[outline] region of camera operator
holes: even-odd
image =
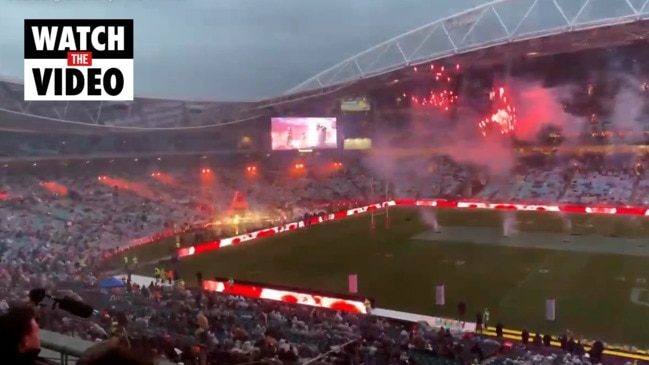
[[[39,329],[34,308],[28,305],[23,305],[11,308],[4,314],[0,316],[0,354],[3,364],[14,365],[27,365],[50,364],[46,361],[38,357],[41,350],[41,346]]]

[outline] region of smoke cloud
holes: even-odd
[[[516,139],[532,142],[537,140],[542,130],[548,126],[557,127],[567,139],[572,140],[582,133],[585,125],[585,118],[576,116],[566,112],[565,107],[566,102],[570,100],[575,91],[573,86],[565,85],[552,88],[544,88],[540,83],[520,82],[514,81],[511,85],[511,89],[515,93],[514,100],[517,107],[518,122],[515,132]]]
[[[479,176],[496,188],[507,190],[516,179],[517,154],[511,139],[496,132],[483,136],[479,123],[489,117],[496,110],[485,107],[485,95],[490,91],[481,89],[482,100],[468,92],[464,95],[461,91],[454,112],[441,111],[432,106],[423,111],[413,107],[410,111],[389,116],[382,122],[395,126],[392,132],[382,129],[380,134],[372,136],[374,145],[380,150],[409,151],[406,155],[397,152],[374,154],[364,157],[364,163],[377,178],[387,180],[398,197],[433,197],[457,192],[462,182]],[[573,115],[566,110],[568,105],[582,105],[581,101],[590,97],[583,85],[569,84],[547,88],[540,82],[518,79],[509,79],[493,87],[507,89],[508,101],[516,110],[516,129],[512,132],[516,140],[536,144],[543,133],[550,126],[560,131],[563,138],[562,147],[573,147],[582,140],[584,133],[591,133],[589,117],[584,116],[584,110],[578,110],[582,116]],[[608,106],[611,112],[607,129],[624,130],[642,138],[645,127],[642,122],[645,105],[644,85],[636,78],[628,76],[620,78],[618,91],[608,99],[602,98],[601,103],[611,102]],[[504,216],[504,230],[507,235],[516,230],[513,217]],[[436,229],[440,227],[434,213],[423,213],[422,219]],[[468,176],[467,170],[455,167],[453,162],[474,167],[475,176]],[[571,223],[568,217],[561,217],[566,231],[572,231]],[[574,148],[566,148],[566,152],[574,153]]]
[[[380,149],[407,149],[413,151],[434,150],[442,152],[456,163],[474,166],[485,172],[488,177],[497,177],[499,181],[507,181],[516,165],[517,158],[512,141],[506,136],[488,134],[483,137],[478,126],[479,121],[489,117],[495,110],[485,111],[472,105],[481,103],[461,94],[456,114],[445,112],[431,107],[425,112],[416,109],[410,113],[406,120],[394,120],[394,125],[400,126],[393,132],[383,132],[373,137],[373,143]],[[539,83],[513,79],[502,85],[510,96],[509,102],[516,108],[517,121],[514,135],[516,139],[533,143],[537,141],[544,126],[551,125],[576,136],[583,130],[584,119],[568,114],[564,109],[565,101],[572,91],[570,87],[545,88]],[[422,184],[433,185],[431,172],[439,168],[450,169],[440,158],[431,158],[429,154],[411,153],[407,156],[396,154],[378,154],[367,157],[364,162],[377,177],[390,181],[395,189],[403,194]]]
[[[642,118],[645,106],[644,93],[644,86],[641,80],[628,75],[619,75],[620,86],[615,96],[612,111],[610,117],[610,129],[623,131],[625,135],[625,140],[632,143],[641,141],[644,137],[645,126],[642,122]]]

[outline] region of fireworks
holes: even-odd
[[[499,133],[502,135],[508,135],[514,132],[516,125],[516,112],[515,107],[512,106],[506,92],[505,88],[501,87],[499,89],[491,91],[489,95],[490,99],[492,102],[492,112],[490,116],[480,121],[478,124],[479,129],[483,136],[485,136],[489,133]]]
[[[432,107],[444,111],[448,111],[452,105],[456,103],[458,99],[457,94],[452,90],[453,72],[458,73],[460,70],[460,66],[450,67],[430,65],[428,70],[425,68],[419,69],[416,67],[412,68],[414,72],[427,71],[434,80],[438,82],[436,89],[423,96],[410,95],[411,104],[415,107]],[[403,98],[407,98],[407,94],[403,94]]]
[[[458,96],[453,93],[453,91],[447,90],[443,90],[439,92],[431,91],[429,95],[425,97],[420,97],[412,96],[411,99],[412,105],[423,107],[431,106],[435,107],[440,110],[447,111],[449,110],[450,106],[454,104],[457,100]]]

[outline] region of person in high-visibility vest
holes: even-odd
[[[234,280],[233,278],[229,278],[228,281],[228,288],[231,292],[233,290],[234,286]]]
[[[371,315],[372,309],[371,301],[369,299],[365,299],[364,301],[364,305],[366,309],[366,313],[369,315],[370,313]]]
[[[154,267],[154,276],[156,280],[160,280],[161,278],[161,273],[160,269],[156,267],[155,269]]]
[[[209,331],[209,323],[207,317],[202,313],[204,312],[200,311],[196,318],[198,327],[204,331],[205,332]]]
[[[181,247],[181,241],[180,236],[176,236],[176,240],[175,244],[177,249],[180,249]]]
[[[111,331],[111,336],[115,337],[119,337],[121,336],[119,323],[115,320],[112,320],[111,322],[110,333]]]
[[[486,307],[483,313],[483,328],[486,330],[488,326],[489,318],[489,311]]]
[[[132,258],[132,262],[135,267],[137,267],[138,263],[138,259],[137,256],[134,255]]]
[[[128,266],[128,262],[129,262],[128,256],[125,255],[123,258],[124,265],[127,266]]]

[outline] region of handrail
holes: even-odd
[[[70,362],[70,358],[78,359],[90,348],[97,344],[96,343],[78,338],[41,329],[39,332],[41,340],[41,347],[46,350],[52,351],[56,353],[60,354],[60,365],[66,365]],[[173,365],[172,363],[166,360],[162,360],[157,362],[158,365]]]

